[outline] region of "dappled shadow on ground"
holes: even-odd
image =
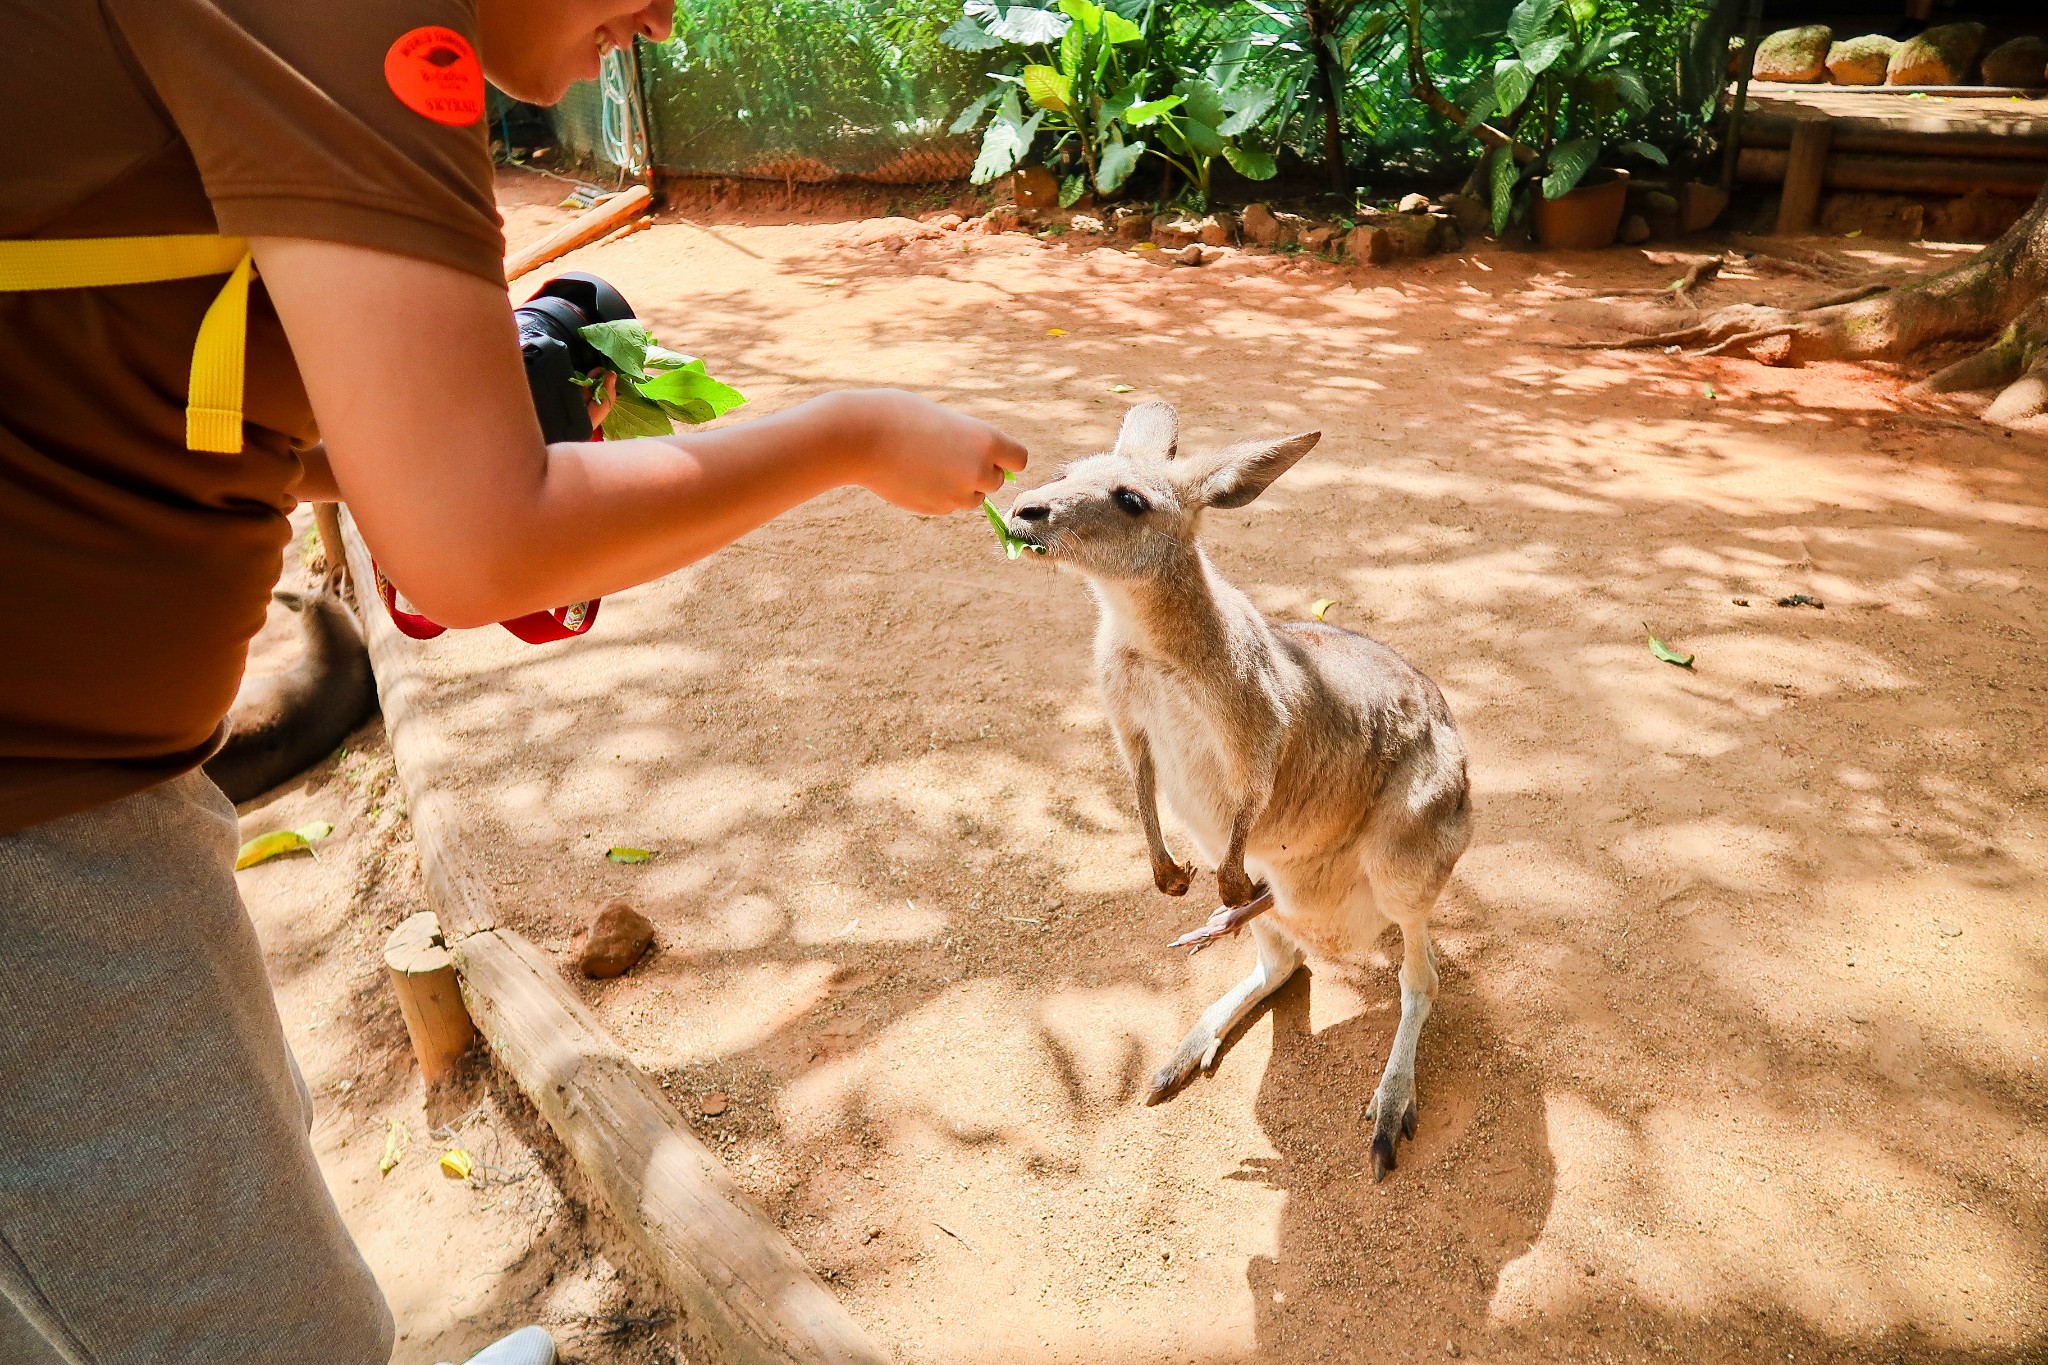
[[[1182,960],[1159,947],[1214,904],[1157,896],[1088,676],[1092,610],[1075,582],[1000,558],[978,521],[912,522],[851,491],[826,497],[685,575],[608,601],[593,637],[538,650],[480,631],[419,649],[429,728],[419,738],[474,836],[462,853],[513,924],[560,952],[585,914],[623,894],[658,922],[662,947],[630,978],[586,988],[598,1012],[878,1336],[904,1360],[1340,1360],[1609,1358],[2010,1360],[2043,1351],[2043,1020],[2048,1017],[2048,762],[2041,758],[2047,460],[2039,446],[1901,405],[1875,371],[1555,349],[1585,334],[1548,305],[1553,287],[1669,279],[1634,256],[1460,258],[1371,273],[1286,261],[1188,271],[1017,239],[846,242],[847,229],[662,227],[569,262],[615,278],[669,344],[706,355],[765,411],[846,383],[901,383],[1003,423],[1049,463],[1106,445],[1127,402],[1172,398],[1194,445],[1315,426],[1324,444],[1260,503],[1211,524],[1218,565],[1279,617],[1335,597],[1331,619],[1390,642],[1442,682],[1472,747],[1479,834],[1439,912],[1446,992],[1422,1044],[1418,1143],[1388,1183],[1372,1186],[1360,1131],[1396,1011],[1385,954],[1293,984],[1208,1078],[1159,1110],[1137,1107],[1141,1079],[1246,963],[1242,947]],[[1699,658],[1688,672],[1650,657],[1644,626]],[[656,849],[644,867],[606,863],[611,844]],[[696,1111],[713,1088],[736,1102],[717,1118]]]

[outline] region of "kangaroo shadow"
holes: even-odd
[[[1367,1010],[1317,1033],[1310,1024],[1313,973],[1304,968],[1271,1000],[1272,1049],[1255,1114],[1279,1156],[1250,1162],[1231,1178],[1257,1181],[1286,1194],[1276,1257],[1255,1257],[1246,1268],[1260,1362],[1376,1359],[1375,1350],[1439,1352],[1493,1335],[1487,1309],[1504,1265],[1527,1250],[1549,1215],[1555,1180],[1537,1078],[1493,1032],[1483,1007],[1460,974],[1446,970],[1433,1017],[1423,1035],[1417,1066],[1418,1127],[1414,1139],[1400,1145],[1398,1168],[1377,1185],[1371,1180],[1369,1106],[1399,1019],[1391,973],[1375,973],[1366,986]]]

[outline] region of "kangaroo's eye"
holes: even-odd
[[[1149,510],[1149,504],[1143,496],[1130,489],[1121,488],[1114,491],[1112,498],[1120,510],[1133,517],[1140,516]]]

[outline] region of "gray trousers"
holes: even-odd
[[[255,934],[230,870],[238,841],[234,810],[210,781],[197,772],[95,810],[0,837],[0,1365],[386,1365],[392,1349],[392,1319],[326,1188],[308,1139],[312,1108],[284,1038]]]

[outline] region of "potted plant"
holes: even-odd
[[[1497,236],[1513,220],[1527,215],[1538,242],[1552,248],[1588,248],[1609,245],[1615,239],[1625,207],[1627,172],[1597,164],[1604,149],[1632,152],[1659,165],[1668,164],[1663,153],[1650,143],[1615,138],[1626,115],[1647,113],[1651,100],[1641,74],[1621,60],[1621,50],[1637,33],[1606,26],[1596,0],[1521,0],[1510,16],[1507,35],[1516,55],[1503,59],[1467,93],[1467,133],[1490,121],[1507,138],[1489,149],[1482,166]]]

